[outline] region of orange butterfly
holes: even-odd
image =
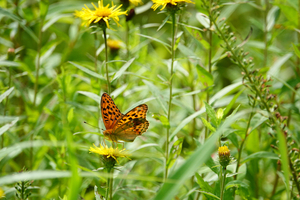
[[[135,138],[143,133],[148,129],[149,123],[146,119],[146,114],[148,107],[146,104],[142,104],[134,108],[124,115],[120,111],[115,104],[112,99],[107,93],[103,93],[101,100],[101,108],[102,118],[106,129],[103,133],[106,138],[112,141],[116,141],[121,140],[127,142],[134,142]]]

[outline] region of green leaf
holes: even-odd
[[[11,122],[7,124],[6,124],[0,128],[0,136],[10,128],[15,125],[18,120],[19,122],[19,117],[16,117],[15,120],[14,120]]]
[[[294,16],[298,16],[298,12],[294,7],[282,4],[274,4],[277,5],[280,9],[280,10],[285,16],[290,23],[291,23],[293,27],[291,28],[297,28],[298,26],[298,18]]]
[[[107,81],[106,80],[103,76],[102,76],[82,66],[78,64],[74,63],[70,61],[68,62],[70,63],[79,69],[88,74],[92,76],[101,80]]]
[[[182,121],[176,128],[172,133],[170,137],[171,139],[172,140],[175,135],[185,126],[195,118],[200,115],[204,113],[204,112],[205,111],[203,107],[202,109],[196,112],[182,120]]]
[[[188,57],[193,57],[198,58],[198,56],[194,53],[195,52],[191,50],[187,47],[180,43],[178,44],[178,48],[182,54],[186,55]]]
[[[239,148],[239,142],[238,138],[236,134],[224,134],[224,136],[228,137],[228,138],[233,144],[236,148]]]
[[[267,15],[267,24],[266,29],[268,32],[271,31],[275,23],[275,22],[279,16],[280,12],[279,8],[277,6],[273,6],[275,7],[272,7],[269,11]]]
[[[268,120],[268,118],[264,116],[263,116],[260,114],[255,114],[251,121],[250,126],[251,128],[249,132],[247,133],[249,134],[259,126],[267,120]]]
[[[208,16],[204,14],[199,12],[200,13],[196,13],[196,18],[200,23],[201,24],[206,28],[210,28],[210,21]]]
[[[68,113],[68,114],[67,118],[69,123],[73,120],[74,114],[74,108],[71,108]]]
[[[156,38],[153,38],[153,37],[141,34],[136,34],[139,35],[142,37],[144,37],[159,43],[163,45],[168,51],[169,52],[171,53],[170,48],[172,47],[170,45]]]
[[[39,4],[40,6],[40,18],[43,19],[46,17],[48,10],[49,4],[48,0],[40,0]]]
[[[205,127],[207,127],[211,132],[215,132],[216,130],[207,120],[202,117],[201,118],[201,119]]]
[[[213,78],[212,74],[211,74],[202,67],[199,65],[195,66],[197,67],[197,71],[198,73],[199,79],[204,86],[207,87],[212,86],[214,84],[213,79]]]
[[[143,80],[143,81],[148,87],[152,93],[153,97],[154,96],[161,106],[165,113],[166,114],[168,113],[166,104],[162,97],[162,96],[159,91],[160,91],[154,84],[149,81]]]
[[[133,58],[131,59],[124,64],[117,72],[114,76],[112,80],[110,81],[112,82],[116,80],[120,77],[121,77],[121,76],[127,69],[132,63],[135,59],[136,58]]]
[[[213,189],[212,188],[208,183],[204,181],[202,177],[197,173],[195,173],[196,179],[197,177],[197,182],[202,192],[203,191],[204,191],[208,193],[213,193]],[[213,199],[215,199],[210,196],[204,193],[204,197],[205,195],[206,199],[210,200]]]
[[[279,160],[279,158],[277,154],[271,152],[259,151],[261,152],[257,152],[250,155],[245,158],[244,159],[242,162],[243,163],[247,162],[252,159],[262,159],[260,158],[272,159]]]
[[[214,102],[225,96],[236,91],[242,84],[241,80],[240,82],[234,83],[230,85],[225,87],[215,94],[210,100],[210,104],[216,103]]]
[[[32,30],[28,28],[25,24],[23,20],[16,15],[3,8],[0,7],[0,14],[2,14],[8,17],[13,20],[18,22],[18,23],[27,33],[35,42],[38,42],[38,38],[37,37]]]
[[[155,119],[159,120],[165,128],[170,128],[170,125],[167,117],[163,115],[158,114],[154,114],[151,116]]]
[[[91,92],[81,91],[77,91],[77,93],[84,95],[94,100],[98,103],[100,103],[101,99],[101,97]]]
[[[163,21],[159,27],[158,27],[157,31],[158,31],[163,27],[170,17],[170,15],[168,15]]]
[[[217,126],[217,120],[218,122],[215,111],[214,110],[208,103],[204,101],[205,106],[207,115],[209,116],[210,120],[213,124]]]
[[[171,148],[170,153],[169,160],[168,158],[167,165],[165,165],[169,168],[171,168],[176,161],[179,156],[181,155],[183,139],[185,138],[180,138],[174,142]]]
[[[2,60],[1,62],[0,60],[0,66],[11,67],[19,67],[20,65],[20,63],[13,61]]]
[[[94,192],[96,200],[101,200],[101,198],[97,190],[97,186],[95,184],[94,188]]]
[[[293,55],[292,53],[287,53],[287,54],[283,56],[276,60],[276,61],[270,68],[268,72],[269,75],[275,76],[279,76],[280,68],[284,63],[290,59]]]
[[[249,185],[239,180],[235,180],[233,181],[232,181],[226,184],[225,189],[227,190],[231,188],[236,188],[237,191],[236,191],[239,196],[244,197],[244,199],[249,199]]]
[[[12,87],[10,88],[2,94],[0,96],[0,104],[8,95],[9,97],[9,95],[14,89],[14,87]]]
[[[294,43],[293,45],[294,51],[298,58],[300,58],[300,52],[298,48]]]
[[[242,89],[235,95],[227,106],[225,110],[224,111],[224,116],[228,116],[227,115],[232,108],[238,97],[242,94],[245,89],[244,87],[243,89]]]

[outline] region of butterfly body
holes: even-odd
[[[104,93],[101,98],[101,108],[102,118],[106,129],[103,133],[106,138],[112,141],[116,142],[120,140],[127,142],[133,142],[135,138],[143,133],[148,129],[149,123],[146,119],[146,113],[149,107],[145,104],[142,104],[134,108],[124,115],[120,111],[114,103],[112,99],[108,94]]]

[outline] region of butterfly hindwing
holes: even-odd
[[[147,122],[146,117],[146,112],[147,114],[148,106],[146,104],[142,104],[134,108],[127,113],[121,117],[117,123],[114,128],[115,132],[118,132],[118,128],[125,124],[129,122],[134,122],[133,120],[138,118],[145,119]],[[124,131],[124,128],[123,129]]]
[[[130,142],[134,141],[135,138],[143,133],[147,130],[149,126],[149,122],[144,118],[136,118],[120,126],[115,130],[113,134],[116,139],[121,140],[128,142]]]
[[[101,110],[103,122],[107,130],[108,129],[112,129],[123,115],[117,107],[110,96],[106,93],[103,93],[102,97],[101,98]]]

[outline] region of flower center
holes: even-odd
[[[111,10],[104,7],[105,8],[100,8],[95,11],[95,15],[99,17],[109,17],[111,14],[112,13]]]

